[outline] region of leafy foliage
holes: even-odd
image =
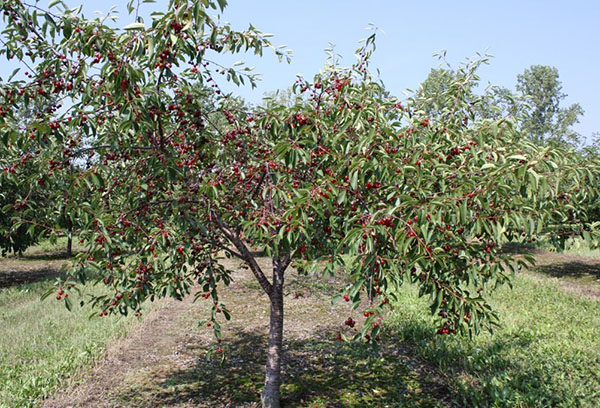
[[[475,331],[494,316],[483,295],[508,279],[515,267],[512,258],[497,251],[506,240],[529,240],[550,223],[569,221],[579,234],[589,229],[577,206],[582,200],[595,198],[595,172],[556,147],[539,147],[522,139],[510,118],[475,121],[467,96],[481,60],[463,66],[441,97],[456,101],[433,119],[413,108],[414,100],[403,106],[369,75],[367,67],[375,36],[371,36],[359,51],[357,64],[347,69],[332,66],[312,82],[299,81],[293,92],[309,96],[295,99],[294,106],[273,105],[254,115],[221,95],[213,75],[220,74],[235,82],[251,77],[246,73],[214,66],[206,54],[251,49],[258,53],[272,45],[256,31],[236,32],[211,20],[202,5],[173,0],[166,13],[156,13],[149,29],[139,22],[120,31],[78,16],[77,11],[65,10],[63,15],[31,13],[31,8],[14,2],[2,4],[9,23],[4,35],[11,36],[4,54],[39,61],[29,81],[4,84],[5,117],[12,118],[14,103],[54,95],[74,101],[64,114],[52,111],[22,129],[5,119],[4,146],[15,156],[24,151],[35,152],[37,161],[46,161],[56,177],[62,177],[60,165],[84,157],[90,165],[78,173],[71,196],[84,199],[65,204],[83,223],[81,238],[89,247],[75,265],[75,274],[83,280],[93,270],[114,292],[94,300],[102,312],[135,310],[148,296],[183,296],[195,281],[214,302],[212,322],[218,330],[217,314],[226,311],[218,302],[218,285],[230,283],[229,273],[216,261],[222,252],[245,259],[267,292],[272,287],[248,256],[248,245],[260,247],[282,263],[296,262],[301,269],[324,266],[330,273],[343,266],[355,281],[348,294],[358,308],[362,293],[369,297],[393,295],[393,289],[406,278],[420,283],[422,294],[430,294],[432,310],[440,316],[440,331]],[[377,322],[376,303],[364,313],[373,314],[369,324]],[[212,109],[203,102],[217,96]]]
[[[244,66],[222,67],[211,60],[213,54],[248,51],[260,54],[269,47],[281,58],[286,55],[253,27],[239,32],[210,18],[208,8],[222,8],[225,2],[171,0],[166,12],[155,12],[149,26],[138,18],[122,30],[109,27],[101,20],[88,20],[66,7],[57,15],[17,1],[0,2],[6,21],[3,55],[34,65],[29,80],[2,83],[4,168],[24,176],[17,160],[27,151],[52,172],[42,177],[63,178],[69,163],[85,162],[70,186],[65,210],[82,223],[80,238],[88,249],[74,261],[72,274],[81,280],[95,279],[109,286],[106,293],[94,297],[92,303],[101,314],[138,312],[141,302],[160,296],[183,297],[199,284],[198,298],[212,299],[209,323],[220,341],[220,316],[229,319],[229,311],[219,300],[219,291],[231,282],[231,274],[218,261],[222,255],[240,257],[272,300],[272,329],[282,320],[284,271],[293,264],[302,272],[334,273],[342,268],[353,280],[344,297],[368,317],[360,336],[375,341],[384,325],[380,312],[405,279],[418,284],[420,296],[428,295],[440,334],[475,333],[496,323],[496,315],[486,300],[488,293],[509,280],[517,267],[526,263],[498,250],[509,240],[527,241],[554,224],[557,235],[580,234],[592,241],[595,225],[589,224],[580,203],[597,199],[598,161],[583,163],[558,146],[538,146],[522,136],[514,118],[482,119],[476,116],[468,95],[483,59],[465,64],[440,96],[446,103],[436,117],[429,117],[416,99],[400,104],[368,71],[369,58],[375,48],[373,34],[358,51],[358,63],[346,69],[331,64],[311,81],[298,80],[288,103],[269,103],[263,110],[251,111],[219,90],[219,77],[241,84],[255,79]],[[17,103],[46,98],[51,94],[72,104],[59,111],[48,112],[23,128],[12,121]],[[251,249],[263,250],[273,260],[273,278],[269,282]],[[30,184],[41,175],[29,177]]]
[[[583,110],[579,104],[574,104],[566,108],[560,107],[560,102],[567,96],[561,92],[562,88],[557,68],[553,67],[537,65],[533,65],[517,77],[517,90],[523,94],[530,97],[529,106],[524,110],[525,118],[521,128],[537,143],[542,143],[548,141],[555,141],[574,144],[579,143],[579,135],[569,127],[578,122],[578,117],[583,115]]]

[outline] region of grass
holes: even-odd
[[[514,291],[504,287],[493,296],[493,305],[500,313],[502,326],[493,335],[483,334],[473,339],[435,335],[432,319],[427,313],[426,301],[417,297],[415,288],[410,286],[403,289],[400,300],[390,318],[391,326],[401,339],[413,344],[417,353],[447,375],[448,383],[461,406],[506,407],[598,407],[600,399],[600,319],[598,313],[600,302],[569,294],[560,290],[555,282],[528,274],[520,274],[514,281]]]
[[[348,343],[335,340],[349,312],[349,305],[342,301],[332,306],[331,295],[344,282],[317,277],[302,277],[298,279],[291,273],[286,301],[286,322],[285,329],[282,398],[283,407],[335,407],[394,407],[421,408],[446,406],[447,388],[438,382],[439,377],[414,358],[405,354],[402,346],[389,337],[378,350],[363,343]],[[205,318],[207,305],[194,304],[189,313],[182,313],[179,318],[177,335],[177,360],[187,362],[183,364],[164,363],[172,357],[153,356],[157,364],[149,364],[131,371],[121,380],[120,385],[108,399],[110,404],[132,408],[153,406],[236,407],[255,407],[264,383],[264,369],[267,344],[268,302],[250,275],[238,272],[231,287],[222,293],[224,302],[232,310],[231,320],[223,325],[223,345],[227,357],[222,364],[219,358],[207,360],[206,351],[216,344],[209,329],[203,328],[189,329],[200,319]],[[260,264],[268,266],[267,260],[259,259]],[[297,292],[305,293],[300,298],[294,298]]]
[[[586,241],[579,237],[571,238],[566,241],[564,251],[561,253],[572,255],[591,258],[600,258],[600,248],[591,248],[589,244]],[[555,251],[555,249],[548,240],[543,239],[532,246],[532,247],[537,248],[543,250],[551,251]]]
[[[103,355],[107,343],[113,339],[124,334],[131,327],[134,320],[130,317],[126,318],[112,317],[88,319],[92,311],[87,307],[78,307],[79,300],[75,293],[71,294],[74,306],[72,313],[67,311],[63,302],[59,302],[52,297],[40,302],[40,297],[52,284],[51,280],[43,279],[34,283],[22,284],[0,289],[0,325],[2,332],[0,339],[0,407],[34,407],[56,388],[63,385]],[[56,247],[45,244],[41,247],[33,248],[28,252],[27,256],[43,257]],[[0,268],[20,269],[24,266],[11,258],[0,261]],[[23,264],[39,263],[40,259],[34,261],[23,260]],[[94,292],[100,289],[88,287],[89,291]]]
[[[514,289],[502,288],[492,298],[493,307],[500,313],[502,326],[492,336],[486,333],[473,339],[436,335],[426,300],[417,297],[415,287],[405,286],[385,325],[391,332],[383,338],[379,351],[361,344],[342,343],[334,340],[349,312],[344,301],[332,306],[328,298],[345,282],[328,279],[289,276],[286,294],[286,328],[283,401],[288,407],[386,407],[436,407],[440,406],[507,407],[598,407],[600,399],[600,301],[578,292],[565,292],[564,283],[572,274],[558,272],[541,265],[536,273],[519,274],[514,281]],[[206,314],[199,303],[180,316],[180,328],[164,335],[176,338],[178,365],[172,362],[172,349],[166,350],[160,364],[147,364],[119,378],[119,387],[107,399],[119,406],[138,407],[193,403],[201,407],[228,406],[252,406],[258,399],[264,376],[265,331],[268,320],[266,300],[255,281],[238,271],[232,289],[223,292],[223,299],[233,312],[231,321],[223,326],[228,358],[223,365],[205,358],[206,351],[215,344],[209,330],[189,329]],[[107,343],[132,326],[129,319],[87,319],[87,309],[68,313],[61,304],[52,298],[42,303],[37,300],[49,283],[39,282],[0,290],[0,323],[4,329],[0,342],[0,406],[33,406],[42,398],[74,378],[102,354]],[[560,265],[571,271],[575,261],[569,258]],[[581,261],[581,274],[588,274],[590,263]],[[556,258],[545,259],[552,264]]]

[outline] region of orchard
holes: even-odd
[[[501,250],[507,242],[530,242],[544,232],[558,244],[577,234],[595,244],[597,225],[588,220],[585,209],[598,199],[598,159],[583,160],[574,151],[555,145],[538,146],[519,131],[518,117],[479,119],[474,108],[478,102],[469,91],[484,60],[467,62],[442,96],[444,108],[433,119],[427,116],[419,99],[398,100],[369,71],[369,59],[375,48],[375,35],[361,43],[354,66],[341,67],[333,60],[320,75],[293,83],[294,105],[272,101],[252,110],[216,85],[222,79],[242,85],[254,83],[253,73],[242,65],[229,68],[213,61],[217,54],[248,52],[288,57],[257,29],[237,31],[212,19],[209,14],[226,6],[225,1],[170,0],[166,10],[154,12],[152,22],[136,21],[119,30],[101,19],[89,20],[60,1],[52,1],[47,10],[20,0],[0,0],[4,21],[2,57],[19,62],[22,72],[0,86],[0,168],[3,180],[19,184],[11,228],[43,227],[51,234],[72,234],[62,222],[37,225],[32,217],[36,204],[28,193],[58,180],[71,180],[66,188],[46,190],[48,202],[78,222],[79,238],[86,250],[74,257],[69,279],[52,292],[70,308],[68,292],[78,290],[77,283],[93,280],[106,286],[105,294],[92,299],[98,317],[114,313],[141,313],[141,304],[148,299],[191,296],[212,305],[206,323],[221,342],[221,326],[230,313],[219,297],[231,281],[231,273],[218,262],[223,256],[239,258],[270,300],[270,325],[262,406],[280,407],[285,277],[291,267],[305,274],[345,274],[352,282],[340,296],[366,317],[362,330],[352,338],[340,332],[339,340],[376,342],[384,334],[384,311],[403,282],[417,283],[422,297],[428,295],[439,335],[472,335],[499,323],[487,300],[488,295],[531,262]],[[51,100],[53,105],[27,123],[16,120],[17,108]],[[272,259],[272,270],[262,270],[256,259],[256,250],[265,252]]]

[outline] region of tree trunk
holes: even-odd
[[[70,231],[69,234],[67,238],[67,242],[66,255],[67,258],[71,258],[72,254],[72,236]]]
[[[270,295],[270,323],[268,349],[266,368],[265,386],[261,396],[262,408],[280,408],[281,365],[283,332],[283,286],[285,266],[277,259],[273,259],[273,275],[272,292]]]
[[[72,242],[73,224],[70,217],[66,214],[66,210],[63,206],[63,216],[66,220],[67,228],[67,240],[66,255],[67,259],[72,257]]]

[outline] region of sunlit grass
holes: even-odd
[[[598,313],[600,302],[562,292],[555,283],[544,278],[521,274],[514,281],[514,290],[504,288],[498,291],[492,299],[493,306],[500,312],[502,326],[493,335],[483,334],[473,339],[435,335],[435,330],[424,299],[417,298],[415,288],[408,286],[403,289],[395,311],[390,317],[391,325],[401,338],[415,345],[418,353],[448,376],[450,386],[460,398],[459,404],[466,406],[510,407],[597,407],[600,399],[600,317]]]
[[[135,319],[131,317],[118,317],[88,318],[94,312],[88,307],[80,307],[78,293],[71,293],[70,298],[74,306],[72,313],[65,309],[64,301],[57,301],[53,295],[41,302],[40,298],[52,285],[52,280],[45,279],[35,283],[23,284],[0,289],[0,326],[2,330],[0,337],[0,407],[24,407],[35,406],[57,387],[63,385],[102,356],[106,345],[112,340],[126,333],[132,326]],[[64,260],[51,258],[53,260],[18,261],[5,258],[0,266],[20,270],[26,274],[30,264],[41,265],[60,264]],[[43,256],[54,251],[65,243],[51,244],[46,242],[27,251],[27,255]],[[88,285],[85,289],[87,293],[98,293],[102,290]]]

